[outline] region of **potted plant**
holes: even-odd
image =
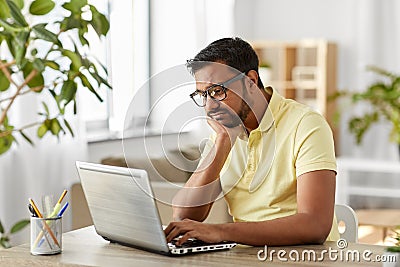
[[[11,228],[9,232],[6,232],[0,220],[0,249],[3,248],[10,248],[11,246],[9,242],[10,240],[10,235],[11,235],[21,230],[27,226],[30,222],[29,220],[24,219],[14,224]]]
[[[29,8],[24,8],[24,0],[0,0],[0,155],[7,152],[19,138],[33,144],[32,137],[25,131],[30,128],[36,129],[36,134],[39,139],[48,134],[58,137],[67,133],[74,135],[73,130],[65,116],[67,107],[72,105],[74,114],[76,114],[76,96],[77,90],[88,90],[101,101],[103,101],[97,91],[102,88],[112,88],[107,81],[107,71],[105,67],[88,53],[91,44],[86,35],[91,27],[99,37],[106,35],[109,29],[108,19],[86,0],[70,0],[69,2],[48,0],[35,0],[30,3]],[[50,97],[42,102],[42,107],[38,111],[36,120],[24,125],[17,125],[10,119],[9,115],[16,100],[22,96],[32,98],[46,94]],[[9,235],[5,235],[2,226],[2,245],[8,243]],[[20,223],[11,228],[11,234],[19,230]]]
[[[350,97],[353,103],[365,102],[369,104],[372,109],[369,110],[360,116],[354,116],[349,120],[348,124],[350,132],[355,135],[357,144],[361,143],[365,133],[373,124],[381,119],[391,122],[392,128],[390,135],[390,140],[400,145],[400,76],[389,72],[383,69],[373,66],[369,66],[367,69],[381,76],[383,79],[373,83],[364,90],[366,91],[360,92],[339,91],[332,96],[329,99],[335,99],[339,97]]]
[[[394,233],[393,237],[394,241],[394,245],[392,246],[387,247],[386,250],[385,254],[387,261],[383,263],[383,267],[400,267],[400,226],[398,226],[394,229]]]
[[[64,116],[67,105],[74,104],[76,113],[76,94],[78,87],[89,89],[101,102],[102,100],[97,91],[102,85],[111,88],[104,76],[107,74],[106,69],[94,58],[84,54],[85,47],[90,46],[89,42],[85,37],[89,27],[93,27],[98,36],[105,35],[110,27],[107,18],[85,0],[72,0],[61,5],[66,15],[58,20],[50,22],[40,23],[29,22],[21,12],[24,4],[23,0],[0,0],[0,43],[8,49],[7,53],[2,53],[0,63],[0,154],[5,153],[17,139],[17,135],[32,144],[31,138],[25,133],[25,129],[32,127],[37,127],[37,137],[42,138],[47,132],[58,137],[68,132],[73,135],[73,131]],[[43,110],[39,111],[38,120],[27,125],[16,127],[8,118],[8,113],[16,98],[27,94],[50,94],[58,109],[57,114],[51,114],[48,107],[50,103],[43,102]],[[55,3],[51,0],[35,0],[30,4],[28,17],[36,17],[45,16],[54,9]],[[46,80],[46,76],[51,76],[50,80]]]

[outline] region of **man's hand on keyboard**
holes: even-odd
[[[188,219],[184,219],[183,221],[175,222],[171,222],[164,231],[166,235],[167,242],[171,242],[176,236],[183,235],[175,244],[179,246],[190,238],[195,238],[203,241],[209,243],[215,243],[223,241],[222,232],[223,234],[222,228],[221,230],[222,225],[216,224],[208,224],[195,221]]]

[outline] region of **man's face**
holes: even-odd
[[[226,85],[226,97],[224,100],[220,101],[213,99],[208,95],[205,107],[205,109],[208,116],[214,119],[223,125],[229,128],[232,128],[244,123],[251,109],[249,105],[250,103],[250,99],[247,90],[245,86],[246,82],[246,77],[244,74],[242,78]],[[213,63],[205,66],[195,73],[196,85],[196,90],[204,91],[216,84],[222,84],[240,74],[239,72],[229,67],[229,66],[217,63]]]

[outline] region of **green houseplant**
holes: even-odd
[[[81,50],[90,45],[85,36],[91,26],[99,36],[106,35],[109,29],[109,23],[107,18],[85,0],[72,0],[61,5],[62,10],[66,15],[58,20],[42,23],[29,22],[25,17],[36,17],[45,16],[55,8],[56,4],[51,0],[36,0],[31,3],[28,14],[23,15],[22,11],[24,4],[24,0],[0,0],[0,39],[2,56],[0,63],[0,154],[5,153],[17,139],[17,135],[32,144],[32,139],[24,132],[26,128],[37,127],[37,137],[42,138],[47,132],[58,137],[67,132],[73,135],[73,131],[64,116],[67,105],[72,104],[76,113],[76,94],[78,87],[89,89],[101,102],[102,100],[97,91],[102,85],[111,88],[105,77],[107,73],[105,68],[94,58],[84,54]],[[26,94],[50,94],[58,112],[51,114],[49,108],[50,103],[43,102],[43,109],[38,112],[38,120],[27,125],[17,126],[9,120],[7,115],[16,98]],[[51,75],[51,80],[46,80],[46,75]],[[7,50],[3,54],[4,46]],[[62,40],[68,39],[63,44]]]
[[[394,244],[394,245],[386,248],[385,256],[388,260],[385,262],[383,262],[383,267],[400,267],[400,226],[398,226],[393,230],[394,234],[393,236]]]
[[[400,253],[400,226],[398,226],[393,230],[394,232],[393,238],[394,240],[394,246],[391,246],[387,248],[387,251],[391,252]]]
[[[91,44],[87,38],[87,34],[91,27],[99,37],[106,35],[109,29],[108,19],[86,0],[55,1],[51,0],[34,0],[28,7],[24,7],[24,0],[0,0],[0,155],[6,153],[14,143],[21,139],[33,144],[32,136],[27,133],[27,129],[31,128],[36,129],[36,134],[39,139],[48,133],[57,137],[68,133],[74,136],[73,130],[65,117],[67,106],[73,105],[74,115],[77,109],[76,98],[77,90],[88,90],[102,102],[99,92],[100,88],[112,88],[107,81],[107,70],[99,61],[88,53]],[[35,97],[39,94],[49,94],[48,100],[42,101],[42,106],[37,113],[37,119],[25,125],[16,125],[9,116],[16,99],[22,96],[29,97]],[[0,223],[1,245],[6,248],[9,244],[9,235]],[[10,233],[16,233],[26,221],[22,220],[11,228]]]
[[[0,220],[0,247],[6,248],[10,248],[11,246],[9,242],[10,240],[10,235],[11,235],[21,230],[27,226],[30,222],[29,220],[24,219],[14,224],[11,228],[9,232],[6,232]]]
[[[349,120],[348,124],[350,132],[355,135],[357,144],[361,143],[365,133],[373,124],[381,119],[389,121],[392,125],[392,129],[390,135],[390,140],[400,145],[400,76],[389,72],[381,68],[370,66],[367,69],[379,75],[382,79],[369,85],[364,92],[360,92],[338,91],[335,95],[331,96],[331,99],[335,99],[341,97],[350,97],[353,104],[362,102],[370,104],[371,109],[360,116],[354,116]]]

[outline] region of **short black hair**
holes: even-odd
[[[203,49],[192,59],[187,61],[187,67],[192,74],[208,64],[207,62],[217,62],[225,64],[243,73],[247,74],[251,70],[258,72],[259,60],[256,53],[249,43],[238,37],[231,38],[223,38],[213,42]],[[258,81],[258,87],[263,89],[263,84],[259,76]]]

